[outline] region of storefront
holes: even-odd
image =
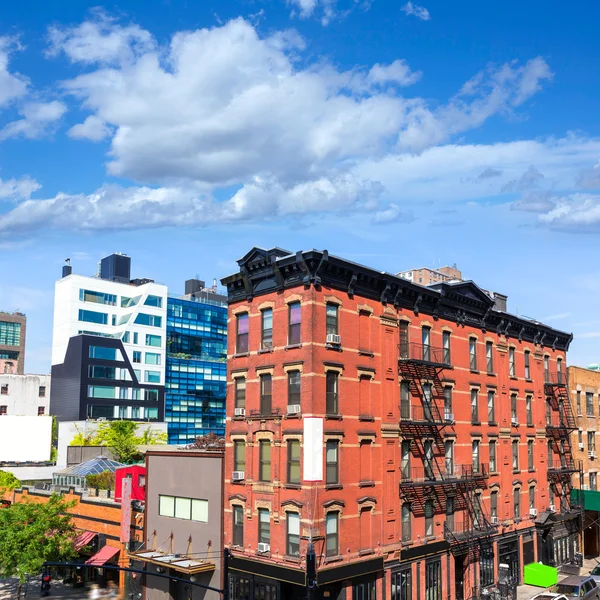
[[[560,513],[545,511],[536,521],[536,526],[538,538],[538,556],[543,564],[555,567],[574,562],[576,554],[580,552],[580,538],[581,516],[579,512],[575,511]]]
[[[519,537],[516,535],[502,539],[498,544],[498,565],[503,564],[508,565],[510,574],[514,581],[520,584],[521,580],[520,560],[519,551]]]

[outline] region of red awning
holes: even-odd
[[[117,554],[120,552],[120,548],[109,546],[105,546],[100,550],[96,554],[86,561],[86,565],[95,566],[102,566]]]
[[[87,531],[83,531],[75,538],[74,543],[74,547],[77,552],[86,546],[97,536],[96,532]]]

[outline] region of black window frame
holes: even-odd
[[[339,372],[330,370],[326,372],[326,414],[329,415],[335,416],[339,415]]]
[[[477,371],[477,339],[474,337],[469,337],[469,363],[471,371]]]
[[[487,340],[486,345],[486,369],[488,374],[494,374],[494,361],[493,350],[494,346],[493,342]]]
[[[326,485],[339,485],[339,440],[327,440],[325,446],[326,480]],[[335,461],[329,461],[329,450],[332,450],[335,449]]]
[[[402,569],[391,574],[391,600],[412,600],[412,570],[410,567]]]
[[[409,359],[409,330],[410,324],[406,321],[402,321],[402,319],[399,323],[399,353],[401,359]]]
[[[265,350],[269,350],[273,348],[273,308],[268,307],[261,310],[261,349]],[[270,314],[271,327],[265,327],[265,316]]]
[[[488,423],[495,423],[495,406],[496,394],[495,390],[488,390],[487,397],[487,403]],[[491,403],[489,402],[491,398]]]
[[[530,351],[525,349],[524,354],[524,373],[525,379],[530,380],[531,378],[530,357]]]
[[[236,354],[247,354],[249,351],[249,312],[244,312],[236,315]],[[247,322],[247,332],[240,332],[240,326],[243,321]]]
[[[244,510],[243,506],[239,505],[232,505],[232,545],[243,548],[244,546]]]
[[[514,347],[509,347],[508,351],[509,363],[509,377],[516,377],[516,352]]]
[[[521,502],[520,504],[521,496],[521,492],[520,488],[513,488],[513,515],[514,519],[521,519]]]
[[[297,405],[301,405],[301,371],[296,369],[288,371],[288,406]]]
[[[259,376],[260,386],[260,412],[261,416],[268,416],[272,415],[272,390],[273,378],[270,373],[264,373]]]
[[[442,341],[443,359],[443,363],[447,365],[451,365],[451,332],[444,330],[442,333]]]
[[[326,335],[339,335],[339,307],[336,303],[327,302],[326,305]],[[330,315],[330,310],[333,311]]]
[[[295,301],[288,304],[288,345],[298,345],[302,343],[301,332],[301,324],[302,320],[301,315],[301,301]],[[298,307],[298,311],[299,317],[298,322],[293,322],[292,317],[295,307]]]
[[[237,377],[234,381],[234,408],[246,408],[246,377]]]
[[[425,596],[426,600],[442,600],[443,588],[442,574],[441,559],[436,559],[425,562]]]

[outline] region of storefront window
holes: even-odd
[[[442,585],[441,562],[442,561],[438,560],[427,563],[425,567],[425,600],[442,600]]]

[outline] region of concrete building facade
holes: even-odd
[[[255,248],[238,262],[241,271],[223,280],[229,294],[228,379],[225,486],[225,544],[233,550],[230,574],[233,600],[243,600],[248,589],[279,599],[305,598],[314,548],[319,595],[338,599],[365,598],[471,598],[496,581],[499,563],[507,563],[517,581],[522,580],[523,565],[545,558],[550,565],[568,561],[578,549],[578,535],[569,530],[555,555],[554,533],[580,516],[570,505],[570,473],[555,465],[547,441],[547,423],[563,417],[564,403],[546,402],[555,387],[546,384],[564,372],[571,335],[493,308],[495,301],[472,282],[442,283],[428,288],[318,251],[291,253],[277,248],[269,250]],[[562,503],[554,503],[558,487]]]
[[[49,414],[49,403],[51,383],[51,375],[36,375],[4,374],[0,374],[0,415],[8,414],[13,415],[39,416]]]

